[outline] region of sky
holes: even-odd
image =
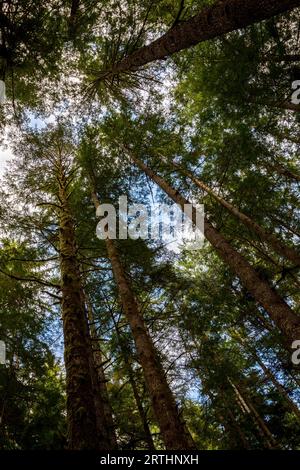
[[[7,161],[12,158],[12,153],[10,149],[8,148],[4,148],[0,146],[0,177],[2,176],[5,170]]]

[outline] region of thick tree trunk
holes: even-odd
[[[267,281],[261,278],[255,270],[243,256],[233,248],[223,235],[216,230],[206,217],[204,223],[204,234],[207,239],[212,245],[223,261],[229,265],[232,270],[240,279],[242,283],[253,296],[257,302],[263,306],[279,329],[281,330],[287,342],[287,346],[291,347],[293,341],[300,338],[300,319],[268,283]],[[179,192],[173,188],[161,177],[157,175],[146,165],[129,152],[131,158],[141,170],[145,172],[153,181],[157,183],[164,192],[176,203],[183,209],[186,204],[191,204]],[[191,220],[196,224],[197,216],[197,210],[193,207]]]
[[[67,183],[62,170],[58,176],[60,185],[59,194],[61,205],[59,221],[60,268],[61,272],[62,306],[62,313],[64,337],[67,397],[68,443],[70,449],[75,450],[92,449],[105,450],[109,449],[100,398],[96,397],[96,370],[94,366],[91,342],[89,337],[83,290],[80,275],[75,237],[74,223],[70,212],[66,190]]]
[[[203,182],[196,177],[189,171],[182,168],[174,162],[171,164],[183,174],[187,176],[195,183],[195,185],[209,194],[232,214],[238,218],[242,223],[248,227],[259,236],[261,240],[269,243],[270,245],[277,253],[291,261],[291,262],[297,266],[300,266],[300,254],[293,249],[283,244],[277,237],[272,234],[268,232],[248,216],[239,211],[236,207],[229,203],[216,193],[208,186]]]
[[[106,238],[106,247],[111,264],[121,303],[132,332],[140,363],[142,367],[147,387],[157,421],[159,425],[162,437],[166,447],[169,450],[174,450],[191,449],[195,448],[194,444],[189,436],[185,431],[184,423],[180,419],[177,408],[176,403],[167,381],[158,356],[141,314],[140,310],[130,284],[125,274],[114,240]],[[93,192],[92,196],[96,209],[99,205],[99,201],[95,192]]]
[[[112,70],[107,71],[106,77],[125,72],[137,70],[140,67],[153,61],[163,59],[181,50],[192,47],[198,43],[224,35],[230,32],[269,18],[284,12],[300,6],[300,0],[222,0],[204,8],[196,15],[187,21],[177,24],[161,37],[150,44],[137,50],[114,66]]]

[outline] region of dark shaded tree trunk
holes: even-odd
[[[236,419],[233,413],[229,407],[228,407],[226,411],[228,414],[230,421],[232,424],[233,429],[234,429],[239,437],[241,443],[243,448],[247,450],[250,450],[250,446],[244,433],[242,429]]]
[[[99,390],[99,394],[102,398],[103,407],[106,426],[110,449],[117,449],[117,442],[113,417],[113,412],[111,406],[106,384],[107,382],[103,365],[103,359],[102,354],[100,348],[100,344],[95,326],[94,319],[93,309],[91,303],[86,297],[87,306],[88,310],[88,316],[90,328],[90,332],[91,338],[93,342],[93,351],[95,364],[98,376]]]
[[[130,283],[125,274],[114,240],[106,238],[106,247],[111,264],[121,303],[123,307],[126,317],[131,329],[138,355],[139,360],[143,370],[145,381],[151,400],[155,416],[159,425],[162,437],[166,447],[169,450],[174,450],[193,449],[195,446],[189,434],[185,431],[185,427],[179,415],[175,400],[167,381],[156,350],[143,319],[136,299],[133,293]],[[96,209],[100,204],[95,191],[92,191],[92,198]]]
[[[285,245],[275,236],[263,228],[248,216],[240,211],[234,206],[228,202],[216,193],[208,186],[203,182],[196,177],[190,172],[182,168],[174,162],[171,163],[178,171],[187,176],[194,182],[196,186],[203,190],[210,195],[233,215],[236,217],[245,225],[258,235],[262,241],[268,242],[271,247],[280,255],[286,258],[290,261],[297,266],[300,266],[300,254],[293,249]]]
[[[101,398],[97,396],[97,375],[94,363],[91,342],[89,336],[83,289],[80,276],[74,225],[68,202],[67,183],[62,166],[58,162],[59,197],[61,205],[59,216],[59,237],[62,303],[62,314],[64,335],[67,399],[68,441],[69,449],[74,450],[94,449],[101,450],[109,450],[109,445],[106,433],[104,415]]]
[[[298,407],[290,397],[283,386],[280,384],[274,375],[258,356],[256,353],[254,356],[256,361],[264,372],[266,377],[267,377],[277,390],[286,402],[291,412],[300,420],[300,411]]]
[[[246,392],[245,388],[241,384],[233,383],[231,379],[228,380],[234,391],[241,406],[250,416],[256,426],[259,433],[266,448],[271,449],[269,450],[278,448],[278,444],[275,439],[262,417],[260,416],[250,398]]]
[[[253,358],[264,372],[265,376],[274,386],[286,402],[288,407],[292,413],[294,413],[297,418],[300,419],[300,411],[297,405],[293,401],[288,394],[286,390],[283,385],[281,385],[278,381],[276,377],[273,373],[264,363],[260,358],[253,347],[250,346],[246,339],[246,331],[242,337],[238,334],[232,334],[233,339],[239,343],[245,351],[251,354]]]
[[[247,101],[252,104],[260,106],[264,106],[286,110],[297,112],[300,112],[300,104],[296,104],[291,102],[291,101],[286,100],[276,101],[270,101],[250,96],[252,97],[247,97]]]
[[[268,312],[271,318],[283,334],[287,343],[287,347],[291,347],[293,341],[300,338],[300,319],[287,304],[268,283],[266,280],[262,279],[256,271],[242,255],[234,249],[222,234],[216,230],[205,216],[204,227],[204,235],[211,244],[222,259],[240,279],[242,283],[253,296],[256,301]],[[153,172],[150,168],[137,158],[129,151],[130,158],[135,162],[138,167],[143,171],[176,203],[183,209],[186,204],[190,204],[189,201],[167,183],[164,179]],[[193,206],[191,220],[196,226],[197,215],[197,211]]]
[[[107,71],[106,77],[125,72],[134,71],[146,64],[158,60],[163,59],[181,50],[189,48],[201,42],[215,38],[226,34],[237,29],[244,28],[254,23],[267,19],[284,12],[300,6],[300,0],[224,0],[222,1],[216,1],[213,5],[205,7],[196,15],[187,21],[179,23],[173,27],[161,37],[150,44],[137,50],[114,66],[112,70]]]
[[[149,450],[155,450],[155,448],[151,432],[149,426],[146,412],[143,405],[135,378],[134,373],[130,359],[127,352],[126,347],[124,347],[123,341],[119,331],[119,328],[115,320],[113,315],[111,315],[114,325],[122,355],[122,356],[128,376],[130,385],[131,386],[134,397],[140,417],[144,432],[144,437],[147,444]]]
[[[299,175],[284,167],[278,163],[266,163],[265,166],[267,169],[278,174],[293,180],[300,182],[300,175]]]

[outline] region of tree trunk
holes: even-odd
[[[183,174],[187,176],[195,183],[195,185],[209,194],[232,214],[238,218],[242,223],[248,227],[259,236],[262,241],[268,242],[273,249],[280,255],[286,258],[296,265],[296,266],[300,266],[300,255],[294,249],[289,247],[285,245],[275,236],[267,231],[249,217],[241,212],[235,207],[217,194],[208,186],[203,182],[196,177],[190,172],[182,168],[174,162],[171,164]]]
[[[124,347],[121,335],[120,334],[118,326],[115,321],[113,315],[111,315],[113,321],[122,355],[127,372],[129,380],[133,393],[144,431],[144,436],[148,446],[148,450],[155,450],[155,448],[148,422],[146,413],[143,406],[142,400],[139,393],[137,385],[135,380],[134,373],[132,366],[125,347]]]
[[[248,102],[255,105],[264,106],[292,111],[296,112],[300,112],[300,104],[296,104],[291,102],[287,100],[277,101],[270,101],[262,99],[257,99],[256,97],[248,96],[247,99]]]
[[[61,167],[58,176],[60,189],[59,196],[61,203],[61,208],[59,218],[59,234],[62,304],[62,314],[64,335],[67,399],[68,441],[69,449],[74,450],[92,449],[103,450],[109,450],[100,399],[96,398],[95,381],[96,370],[94,366],[91,342],[89,337],[83,290],[80,275],[77,253],[74,224],[70,210],[66,190],[67,182]]]
[[[284,12],[300,6],[300,0],[222,0],[204,8],[196,15],[187,21],[179,23],[158,39],[146,46],[142,47],[123,59],[111,69],[102,74],[103,78],[111,78],[117,74],[136,70],[142,66],[153,61],[163,59],[181,50],[189,48],[201,42],[218,37],[260,21],[267,19]]]
[[[247,395],[245,391],[240,384],[233,383],[231,379],[228,380],[234,391],[236,395],[238,400],[243,408],[244,408],[245,412],[249,414],[257,428],[260,435],[267,449],[275,449],[279,447],[274,437],[265,422],[261,417],[250,399]]]
[[[145,380],[156,418],[158,422],[164,443],[167,450],[176,450],[191,449],[195,448],[194,444],[189,436],[185,431],[184,425],[179,416],[176,403],[167,381],[158,356],[141,314],[140,310],[130,284],[126,276],[114,241],[106,237],[106,247],[111,264],[121,303],[123,307],[126,317],[131,329],[138,355],[144,374]],[[96,193],[92,191],[92,198],[96,208],[100,205]]]
[[[223,261],[229,265],[232,270],[240,279],[242,283],[255,299],[267,311],[274,322],[284,335],[287,342],[287,346],[291,348],[292,342],[300,338],[300,319],[287,304],[268,283],[266,280],[262,279],[256,271],[242,255],[234,249],[221,233],[216,230],[205,216],[204,227],[204,234],[207,239],[212,245]],[[183,209],[186,204],[191,204],[179,192],[173,188],[161,177],[155,174],[150,168],[137,158],[130,151],[130,157],[142,171],[144,171],[153,181],[157,183],[164,192],[176,203]],[[197,218],[197,211],[193,206],[191,220],[195,225]]]
[[[274,375],[265,365],[258,356],[259,355],[255,354],[255,359],[261,368],[264,372],[266,376],[273,384],[278,391],[281,396],[283,397],[292,413],[300,420],[300,411],[296,404],[294,402],[289,396],[284,387],[279,383]]]
[[[238,435],[244,449],[249,450],[250,450],[250,446],[244,433],[236,419],[233,413],[229,407],[226,410],[227,413],[232,424],[232,426],[235,430],[237,434]]]
[[[107,433],[109,441],[109,445],[110,449],[117,449],[117,441],[115,432],[115,428],[113,418],[113,412],[111,407],[108,393],[106,384],[107,382],[103,366],[103,360],[100,348],[100,344],[94,322],[94,318],[93,309],[91,304],[88,298],[86,297],[87,306],[88,312],[88,316],[90,327],[90,334],[93,341],[93,351],[95,364],[98,375],[99,390],[99,394],[102,398],[103,407],[107,430]]]
[[[264,166],[268,169],[272,171],[274,171],[278,174],[286,177],[293,180],[300,182],[300,175],[299,175],[284,167],[278,163],[274,163],[272,164],[266,163]]]
[[[275,376],[271,371],[264,363],[260,358],[256,352],[255,349],[250,346],[245,338],[247,337],[247,333],[245,332],[242,337],[234,332],[233,331],[232,338],[240,344],[244,350],[250,353],[253,358],[264,372],[265,376],[274,386],[286,402],[288,406],[292,413],[294,413],[297,418],[300,419],[300,411],[297,406],[289,396],[284,387],[280,384]]]

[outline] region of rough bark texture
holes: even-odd
[[[234,206],[221,197],[216,193],[208,186],[203,182],[196,177],[190,172],[182,168],[174,162],[171,164],[176,168],[183,174],[189,177],[195,184],[195,185],[209,194],[232,214],[238,218],[243,224],[247,226],[255,233],[259,236],[262,241],[268,242],[271,247],[280,255],[284,257],[290,261],[297,266],[300,266],[300,254],[292,248],[285,245],[275,236],[269,232],[268,232],[253,220],[245,214],[241,212]]]
[[[127,71],[133,71],[144,65],[153,61],[163,59],[179,51],[195,45],[200,42],[214,38],[263,20],[270,18],[276,15],[300,6],[300,0],[222,0],[214,3],[214,4],[203,9],[196,15],[189,20],[179,23],[158,39],[150,44],[139,49],[124,59],[109,72],[113,75]]]
[[[106,245],[121,303],[123,307],[126,317],[131,329],[140,363],[142,367],[148,392],[151,399],[152,405],[161,433],[166,449],[173,450],[194,449],[195,447],[191,437],[185,430],[185,426],[179,415],[177,408],[176,403],[167,381],[158,356],[141,314],[137,301],[133,293],[130,283],[125,274],[114,240],[106,238]],[[93,191],[92,198],[96,208],[100,205],[97,196]]]
[[[94,364],[91,343],[88,333],[88,329],[84,298],[80,275],[75,237],[74,223],[70,212],[66,190],[67,183],[62,168],[58,175],[61,206],[59,221],[60,231],[59,235],[62,300],[62,315],[64,336],[67,398],[68,442],[69,449],[76,450],[90,449],[109,450],[109,445],[104,424],[104,415],[101,402],[101,397],[96,396],[96,370]]]
[[[270,285],[266,280],[262,279],[256,271],[242,255],[234,249],[222,234],[216,230],[205,216],[204,227],[204,234],[207,239],[212,245],[223,261],[229,265],[232,270],[240,279],[242,283],[255,299],[268,313],[274,322],[284,335],[288,347],[290,348],[293,341],[300,338],[300,319]],[[185,204],[191,204],[180,193],[169,185],[164,179],[157,175],[146,165],[138,159],[130,151],[130,156],[135,163],[154,181],[169,195],[169,197],[183,209]],[[196,224],[197,211],[193,208],[191,220]]]

